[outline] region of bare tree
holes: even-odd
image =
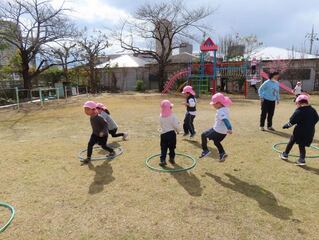
[[[95,31],[94,35],[90,35],[85,31],[82,35],[81,39],[78,40],[79,47],[81,51],[81,56],[83,60],[87,63],[87,70],[89,74],[89,80],[88,84],[90,91],[95,92],[97,92],[98,83],[98,79],[96,74],[96,70],[95,68],[98,62],[98,58],[103,55],[103,50],[104,50],[109,46],[109,42],[108,41],[107,36],[100,31]]]
[[[68,10],[62,6],[56,9],[52,7],[51,0],[33,0],[29,1],[17,0],[12,0],[0,5],[0,18],[1,22],[0,35],[0,39],[1,39],[18,48],[21,59],[21,69],[20,69],[24,82],[24,87],[28,89],[32,88],[32,79],[50,67],[59,64],[51,62],[50,60],[45,58],[43,53],[51,44],[63,39],[70,37],[75,33],[74,28],[65,14]],[[31,72],[30,65],[35,62],[35,59],[40,60],[39,64]]]
[[[158,64],[158,70],[159,90],[163,90],[165,69],[169,63],[169,59],[174,49],[179,48],[181,43],[187,39],[197,40],[195,33],[198,31],[205,32],[208,28],[199,22],[203,19],[212,14],[212,10],[205,7],[201,7],[189,10],[182,1],[173,1],[166,3],[162,2],[156,3],[147,3],[139,7],[135,12],[134,19],[126,20],[120,29],[116,34],[116,38],[120,43],[122,48],[135,53],[149,56],[156,60]],[[139,44],[139,42],[143,42],[143,44]]]
[[[81,61],[77,47],[76,43],[66,42],[58,44],[60,47],[53,48],[51,49],[51,53],[53,56],[62,67],[64,76],[67,83],[69,81],[69,77],[68,68],[69,64]]]

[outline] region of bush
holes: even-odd
[[[145,90],[144,85],[144,81],[142,80],[137,80],[136,83],[136,91],[140,92],[144,92]]]

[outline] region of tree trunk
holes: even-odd
[[[159,63],[158,77],[158,83],[159,91],[162,92],[164,88],[165,77],[165,73],[166,65],[162,63]]]
[[[94,64],[90,64],[90,74],[89,72],[90,83],[89,85],[91,89],[91,92],[96,93],[97,88],[95,78],[95,73]]]
[[[24,89],[31,89],[32,87],[31,81],[32,79],[29,72],[29,67],[28,54],[23,52],[20,53],[22,65],[22,74],[24,85]]]

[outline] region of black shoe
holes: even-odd
[[[159,166],[163,167],[167,165],[166,161],[161,161],[159,164]]]
[[[299,166],[303,166],[306,165],[305,159],[303,158],[299,158],[296,162],[295,164]]]
[[[221,153],[220,156],[220,160],[218,161],[223,162],[224,162],[228,156],[226,153]]]
[[[183,136],[184,137],[189,135],[189,133],[184,133]]]
[[[175,160],[171,158],[170,160],[169,158],[169,162],[174,165],[175,164],[176,164]]]
[[[105,156],[108,158],[114,158],[116,155],[115,151],[110,152],[108,155]]]
[[[89,158],[84,159],[82,162],[83,166],[85,164],[87,164],[91,162],[91,158],[87,157]]]
[[[280,158],[283,160],[288,160],[288,154],[284,152],[280,154]]]

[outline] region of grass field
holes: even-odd
[[[82,105],[88,98],[80,98],[68,103],[52,104],[43,109],[24,109],[19,112],[6,110],[0,111],[0,144],[1,148],[0,171],[0,200],[12,204],[16,209],[16,216],[13,222],[5,232],[0,234],[0,239],[10,240],[59,239],[104,239],[259,239],[318,239],[319,213],[319,159],[308,160],[306,168],[297,167],[292,163],[295,159],[291,158],[289,162],[282,161],[272,149],[272,145],[277,142],[287,141],[292,129],[282,131],[281,126],[286,122],[296,107],[290,99],[283,100],[277,107],[274,119],[274,126],[278,131],[274,133],[258,131],[258,123],[260,111],[259,102],[236,97],[230,111],[234,133],[226,137],[223,144],[229,156],[225,163],[218,163],[218,155],[212,143],[208,143],[213,152],[209,157],[198,160],[197,166],[191,171],[179,173],[158,173],[150,170],[143,164],[146,157],[159,152],[159,142],[158,123],[160,95],[102,95],[90,99],[105,103],[119,126],[119,131],[129,131],[129,141],[112,138],[108,141],[115,146],[122,146],[125,153],[112,161],[96,161],[88,166],[81,166],[77,156],[78,152],[86,146],[91,130],[89,119],[83,112]],[[195,126],[198,134],[193,142],[178,135],[177,151],[189,154],[197,158],[201,153],[200,142],[200,133],[211,127],[214,121],[215,110],[210,107],[208,98],[200,98],[198,104],[198,115],[195,119]],[[174,111],[182,123],[185,110],[180,97],[166,96],[175,104]],[[189,162],[179,157],[175,159],[179,165],[184,166]],[[7,213],[1,208],[0,213],[1,224],[5,220]],[[318,111],[319,100],[317,96],[312,98]],[[307,149],[309,155],[319,154],[313,150]],[[318,145],[319,136],[317,132],[314,144]],[[154,167],[158,164],[158,159],[153,160]]]

